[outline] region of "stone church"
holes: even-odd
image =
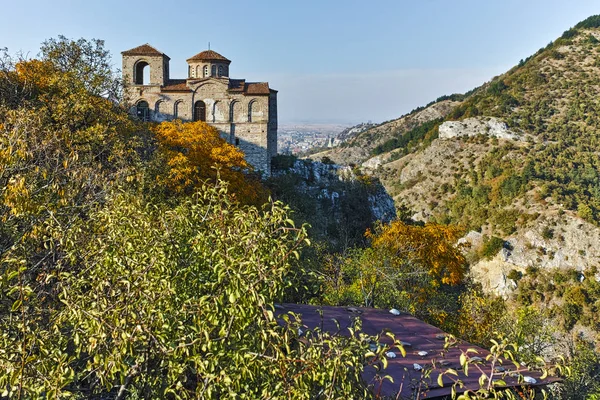
[[[148,44],[122,52],[122,67],[126,99],[133,105],[132,110],[140,119],[159,122],[165,120],[180,119],[184,121],[204,121],[217,128],[228,142],[237,146],[245,153],[247,161],[266,176],[270,175],[271,159],[277,152],[277,91],[270,88],[268,82],[247,82],[243,79],[230,79],[229,74],[230,60],[212,50],[203,51],[188,59],[188,77],[184,79],[171,79],[169,73],[169,57]]]

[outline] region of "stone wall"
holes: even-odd
[[[150,78],[149,82],[144,82],[144,85],[156,85],[160,86],[165,84],[169,78],[169,59],[165,56],[123,56],[122,65],[123,77],[125,85],[135,85],[136,79],[136,65],[141,62],[145,62],[149,65],[145,68],[150,68]]]

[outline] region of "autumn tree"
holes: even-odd
[[[252,174],[253,168],[245,159],[244,153],[234,146],[226,142],[220,135],[217,129],[202,121],[184,123],[179,120],[169,122],[162,122],[152,128],[158,141],[160,153],[166,164],[157,175],[157,182],[176,193],[189,193],[193,191],[206,181],[216,182],[217,176],[230,184],[229,189],[236,199],[246,203],[261,204],[266,200],[266,193],[256,176]]]
[[[383,227],[377,232],[368,231],[366,235],[372,239],[372,248],[386,252],[390,252],[393,256],[398,257],[408,253],[413,260],[420,265],[432,279],[432,283],[436,285],[442,284],[455,285],[461,282],[465,273],[465,260],[460,249],[456,242],[460,236],[461,230],[457,227],[432,223],[428,223],[424,226],[410,225],[401,221],[394,221],[388,226]]]
[[[324,300],[331,304],[359,304],[364,306],[387,307],[395,307],[417,315],[439,325],[445,322],[446,317],[455,313],[458,293],[453,287],[463,282],[466,262],[456,242],[459,236],[459,229],[455,227],[428,223],[424,226],[410,225],[400,221],[393,221],[390,225],[381,226],[374,231],[367,231],[366,235],[371,241],[371,246],[366,249],[355,249],[340,257],[332,257],[325,266],[323,275],[325,283]]]

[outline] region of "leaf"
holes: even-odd
[[[21,308],[22,304],[22,300],[20,299],[19,299],[15,301],[12,306],[11,309],[12,312],[15,312]]]

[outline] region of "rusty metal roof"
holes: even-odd
[[[402,397],[412,398],[416,387],[420,385],[427,393],[426,398],[437,398],[451,395],[452,382],[449,377],[443,376],[443,387],[437,384],[438,377],[442,371],[451,368],[458,372],[458,377],[464,384],[463,388],[455,388],[458,393],[464,392],[469,389],[475,390],[479,389],[478,380],[482,373],[475,368],[479,367],[485,372],[490,372],[493,366],[486,364],[485,359],[489,351],[460,340],[457,345],[444,351],[446,333],[439,329],[405,313],[395,315],[386,310],[356,307],[339,307],[284,304],[276,308],[279,314],[290,312],[301,315],[302,322],[307,329],[321,328],[325,331],[347,334],[357,315],[362,321],[362,332],[375,337],[385,331],[391,331],[397,340],[405,342],[406,357],[402,357],[400,351],[393,349],[397,357],[388,359],[388,366],[383,373],[392,377],[394,382],[384,381],[380,387],[376,383],[376,388],[382,396],[396,396],[399,392]],[[552,376],[542,381],[540,372],[529,371],[526,367],[516,368],[513,363],[503,362],[506,373],[496,372],[493,377],[505,380],[507,387],[518,387],[524,385],[515,377],[501,375],[516,373],[534,378],[537,382],[534,386],[541,386],[560,380]],[[460,365],[461,352],[474,348],[479,354],[471,354],[471,357],[478,356],[484,360],[476,365],[472,365],[468,377],[463,372]],[[367,383],[373,383],[376,373],[375,369],[366,369],[363,376]],[[415,363],[425,368],[434,367],[429,378],[423,378],[422,371],[415,370]],[[383,334],[379,343],[391,345],[392,339]]]

